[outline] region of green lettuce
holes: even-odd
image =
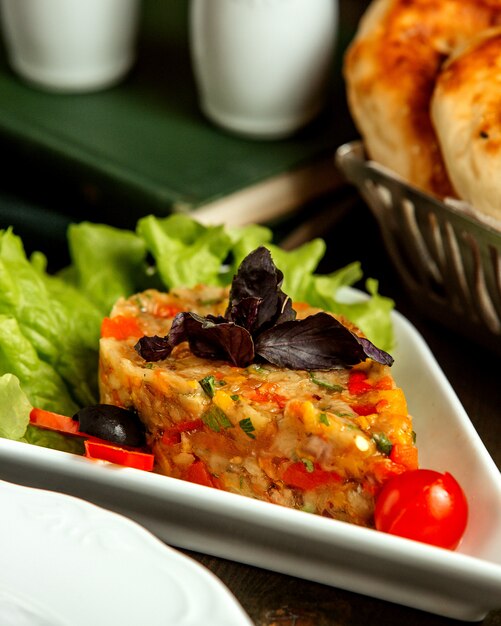
[[[59,432],[43,429],[29,424],[21,441],[34,445],[47,448],[54,449],[81,455],[85,454],[85,446],[83,438],[67,436]]]
[[[15,440],[22,440],[28,426],[32,406],[28,398],[22,389],[18,378],[12,374],[8,373],[0,377],[0,437]]]
[[[70,255],[72,259],[71,269],[62,274],[66,281],[75,284],[83,293],[88,295],[104,315],[108,314],[115,301],[121,296],[133,293],[145,280],[146,265],[145,261],[147,252],[144,240],[133,232],[106,225],[84,222],[69,226],[67,235]]]
[[[67,411],[75,407],[95,402],[97,398],[98,337],[102,315],[97,307],[74,286],[57,277],[47,274],[43,267],[43,258],[38,254],[32,262],[27,258],[21,241],[11,229],[0,232],[0,314],[1,318],[0,341],[0,365],[2,373],[15,372],[26,387],[26,392],[33,396],[39,407]]]
[[[33,405],[28,396],[23,389],[20,381],[15,375],[8,373],[0,377],[0,437],[78,454],[84,454],[84,444],[81,438],[69,437],[57,432],[38,428],[30,424],[30,415]]]

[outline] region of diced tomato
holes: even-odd
[[[307,491],[312,490],[332,482],[339,482],[341,479],[337,473],[321,469],[318,464],[314,464],[312,471],[301,461],[290,464],[282,475],[282,479],[287,485]]]
[[[378,381],[373,385],[373,388],[380,390],[389,390],[393,389],[393,384],[391,379],[389,376],[385,376]]]
[[[350,405],[353,410],[357,413],[357,415],[365,416],[377,413],[377,409],[376,405],[372,404],[358,404],[354,405]]]
[[[76,435],[84,437],[88,436],[79,431],[79,424],[77,420],[74,420],[70,417],[59,414],[38,408],[33,408],[30,413],[30,423],[39,427],[60,432],[66,434]]]
[[[177,306],[173,304],[165,304],[157,307],[154,313],[157,317],[168,318],[173,318],[183,310]]]
[[[197,460],[189,466],[185,475],[185,479],[190,482],[210,487],[217,488],[217,479],[211,475],[206,465],[201,460]]]
[[[394,476],[398,475],[408,470],[404,465],[398,464],[393,461],[389,458],[382,458],[373,464],[373,474],[378,483],[382,484]]]
[[[162,436],[162,443],[165,445],[175,445],[181,441],[181,433],[186,432],[193,431],[201,428],[205,425],[201,419],[196,419],[182,422],[171,427],[165,430]]]
[[[275,404],[280,408],[284,408],[287,403],[288,399],[275,391],[276,387],[273,383],[265,383],[250,392],[247,396],[250,400],[261,403],[271,403]]]
[[[87,440],[85,442],[86,457],[93,459],[103,460],[120,465],[152,472],[154,464],[154,455],[147,453],[133,450],[129,450],[121,447],[95,441]]]
[[[394,443],[389,457],[393,462],[405,466],[409,470],[414,470],[418,468],[418,451],[415,446],[408,444]]]
[[[140,328],[136,318],[119,315],[111,318],[105,317],[102,322],[101,329],[101,337],[106,338],[114,338],[118,340],[123,340],[132,337],[136,337],[138,338],[144,336],[144,332]]]
[[[384,399],[379,400],[376,405],[376,409],[377,413],[381,413],[388,410],[390,406],[390,402],[386,399],[382,398]]]
[[[360,395],[369,391],[373,388],[371,384],[367,381],[368,377],[365,371],[355,369],[350,372],[348,383],[348,390],[350,394],[355,395]]]

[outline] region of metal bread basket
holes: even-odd
[[[501,230],[497,229],[495,223],[471,214],[472,210],[468,204],[452,200],[440,201],[408,185],[386,169],[366,159],[362,142],[352,142],[339,147],[336,153],[336,164],[348,181],[354,184],[377,219],[387,251],[415,307],[422,315],[433,319],[501,354]]]

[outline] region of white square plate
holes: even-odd
[[[250,564],[459,619],[472,621],[481,620],[488,611],[501,608],[501,477],[453,390],[423,339],[413,326],[398,313],[393,313],[397,342],[393,369],[396,380],[405,391],[417,434],[421,467],[452,473],[465,490],[470,506],[470,518],[466,534],[458,550],[452,552],[329,519],[162,476],[93,461],[77,456],[0,439],[0,478],[72,494],[127,515],[142,524],[169,544]]]

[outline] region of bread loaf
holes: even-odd
[[[501,27],[482,32],[467,45],[450,57],[437,79],[432,100],[432,117],[449,175],[460,197],[482,213],[501,220]]]
[[[501,0],[374,0],[361,20],[358,31],[345,56],[344,69],[349,106],[370,158],[391,169],[411,184],[438,197],[456,195],[454,188],[457,176],[450,180],[430,115],[430,100],[443,63],[458,46],[462,46],[479,33],[499,22],[501,17]],[[437,112],[443,126],[448,124],[446,117]]]

